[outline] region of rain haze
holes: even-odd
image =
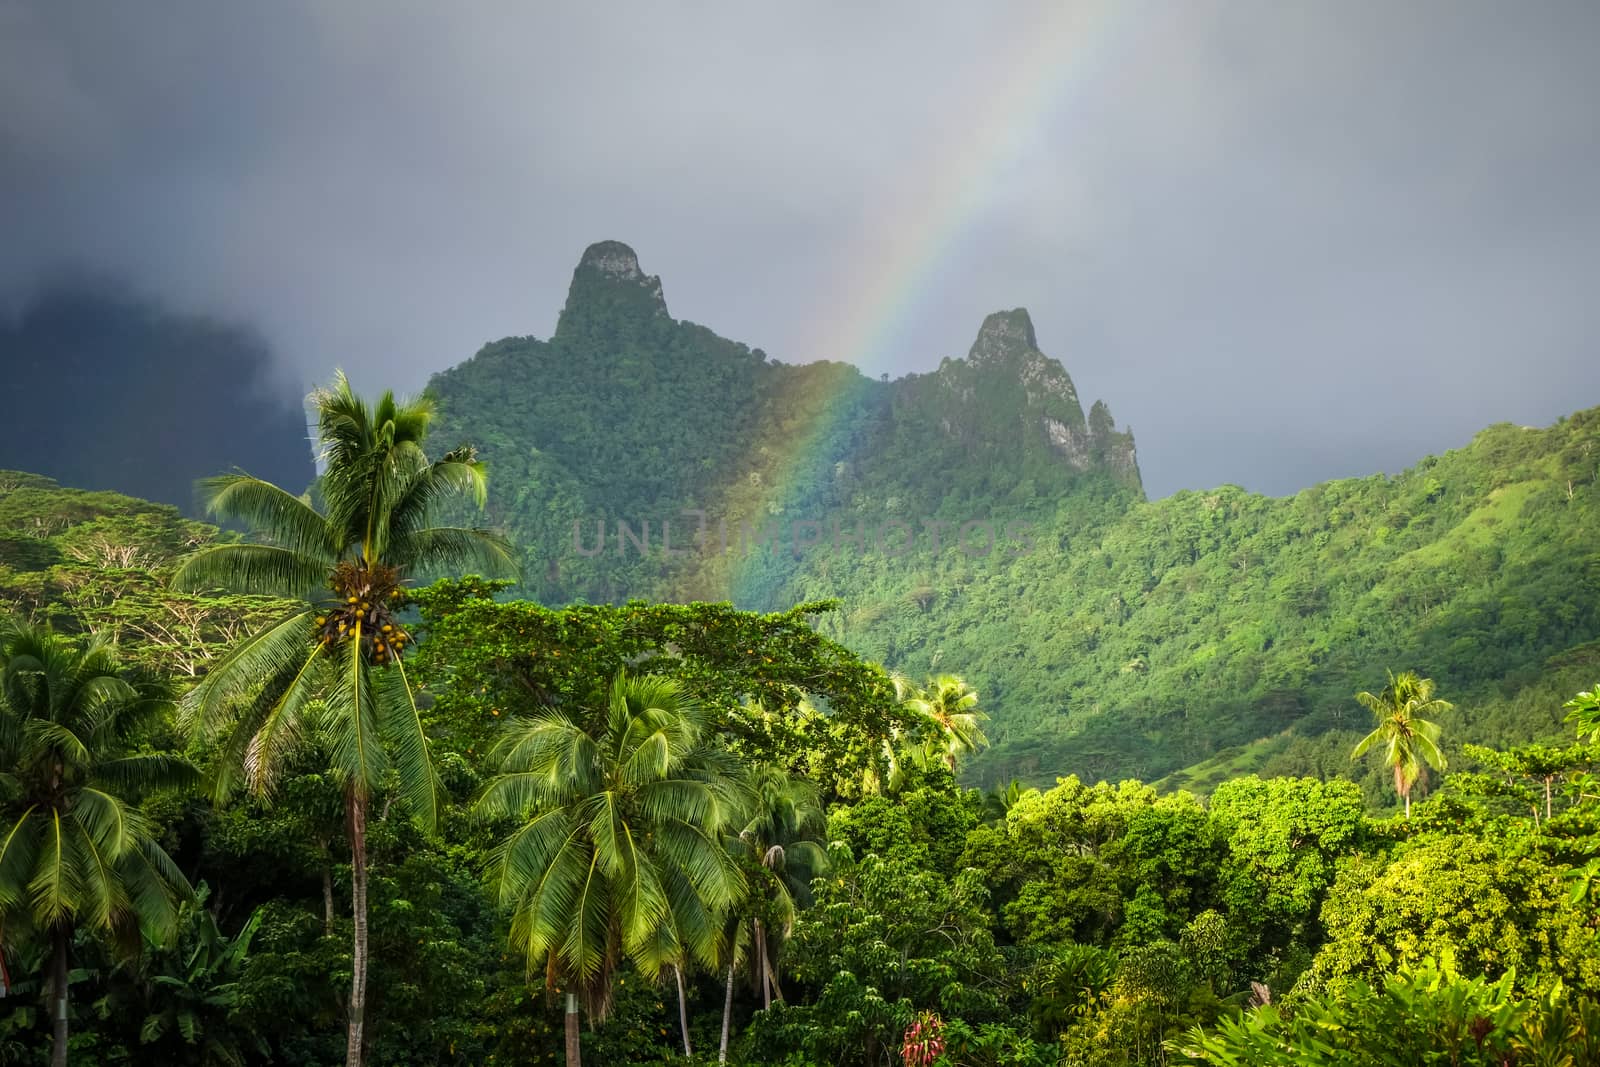
[[[219,4],[0,3],[0,295],[10,307],[63,270],[103,273],[173,307],[239,319],[264,335],[287,377],[309,386],[343,365],[361,387],[415,388],[496,337],[551,333],[574,265],[589,242],[622,239],[662,281],[671,311],[789,362],[847,359],[872,376],[928,370],[967,349],[985,312],[1026,305],[1044,349],[1136,432],[1150,495],[1229,482],[1281,494],[1325,478],[1399,469],[1496,421],[1541,424],[1600,401],[1600,204],[1600,4],[1435,2],[996,4]]]

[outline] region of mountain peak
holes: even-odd
[[[626,306],[648,319],[669,317],[659,276],[645,275],[633,248],[623,242],[607,240],[591,244],[584,252],[574,272],[566,306],[558,323],[557,334],[568,333],[582,321],[597,315],[601,319]]]
[[[592,244],[585,250],[579,264],[580,269],[587,267],[621,280],[640,281],[646,278],[641,269],[636,252],[624,242],[607,240]]]
[[[965,361],[967,368],[978,371],[985,377],[996,377],[1020,386],[1027,405],[1059,406],[1061,410],[1050,412],[1080,428],[1084,422],[1081,406],[1070,377],[1063,366],[1040,351],[1029,313],[1024,307],[991,313],[986,317]]]
[[[1035,332],[1028,311],[1023,307],[1007,311],[999,311],[986,316],[967,359],[974,365],[1009,360],[1038,350]]]

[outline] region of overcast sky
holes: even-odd
[[[872,375],[925,370],[967,349],[985,312],[1020,305],[1030,308],[1042,348],[1135,430],[1151,495],[1230,482],[1277,494],[1329,477],[1399,469],[1498,420],[1537,425],[1600,400],[1600,4],[1453,0],[1045,3],[633,3],[83,2],[0,0],[0,297],[13,304],[42,278],[69,267],[110,273],[179,308],[236,316],[260,328],[294,378],[310,384],[343,364],[362,386],[417,386],[505,334],[549,336],[581,249],[599,239],[626,240],[662,280],[671,311],[788,361],[847,358]]]

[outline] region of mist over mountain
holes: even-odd
[[[76,487],[113,490],[194,510],[196,479],[230,469],[241,468],[299,492],[315,477],[301,395],[278,375],[265,342],[244,326],[171,312],[111,284],[79,280],[46,289],[0,326],[0,367],[5,383],[4,418],[0,420],[0,468],[26,469]]]

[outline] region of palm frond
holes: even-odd
[[[38,804],[30,804],[17,815],[8,815],[7,824],[0,836],[0,913],[8,912],[29,900],[29,885],[33,876],[43,820],[39,818],[40,810]]]
[[[46,811],[38,841],[35,865],[27,889],[34,921],[42,926],[58,925],[70,921],[84,896],[82,856],[76,839],[59,811]]]
[[[267,795],[273,787],[282,761],[295,747],[301,738],[303,712],[321,689],[321,668],[325,660],[324,647],[319,644],[313,646],[298,670],[273,703],[271,710],[254,727],[243,755],[242,768],[245,779],[256,795]]]
[[[249,544],[228,544],[205,548],[187,558],[172,577],[172,586],[187,591],[222,589],[238,593],[277,596],[295,599],[309,599],[326,587],[328,568],[320,559],[284,547]]]
[[[575,841],[579,830],[569,812],[556,807],[536,814],[491,852],[490,868],[493,872],[497,899],[504,905],[510,905],[522,899],[528,890],[542,879],[561,850]]]
[[[1390,709],[1387,702],[1378,696],[1366,691],[1356,693],[1355,699],[1362,705],[1380,717],[1386,715]]]
[[[75,794],[72,812],[73,820],[87,832],[92,845],[110,861],[118,859],[148,833],[148,828],[142,816],[136,811],[129,809],[122,800],[95,788],[83,788]]]
[[[378,732],[377,715],[369,668],[361,652],[358,624],[357,633],[344,647],[343,662],[338,665],[327,702],[324,726],[331,742],[331,752],[336,770],[347,778],[358,795],[369,796],[381,787],[388,763]]]
[[[427,527],[438,505],[451,496],[467,497],[481,510],[487,500],[487,474],[485,466],[470,448],[465,447],[450,453],[418,472],[404,488],[391,513],[390,520],[392,534],[397,540]]]
[[[1441,773],[1446,769],[1446,758],[1437,743],[1439,732],[1436,724],[1424,724],[1433,728],[1431,732],[1418,731],[1414,739],[1413,746],[1417,758]],[[1417,725],[1424,725],[1420,719]]]
[[[74,922],[103,931],[113,930],[118,913],[126,910],[126,890],[114,867],[114,857],[97,842],[81,819],[75,817],[64,822],[72,847],[73,863],[79,874],[79,888],[69,910]]]
[[[1384,728],[1380,726],[1360,740],[1352,751],[1351,756],[1352,761],[1360,758],[1368,752],[1372,746],[1384,738]]]
[[[193,899],[194,889],[169,855],[154,841],[146,840],[120,862],[120,875],[127,888],[127,895],[131,909],[140,926],[158,941],[167,939],[178,924],[180,902]]]
[[[491,753],[491,758],[505,773],[529,773],[542,778],[548,785],[550,796],[581,795],[600,788],[598,775],[599,747],[572,715],[564,709],[546,709],[539,713],[513,724]]]
[[[196,736],[208,736],[218,729],[226,716],[239,704],[258,694],[265,683],[297,665],[314,637],[311,611],[307,610],[291,614],[276,624],[236,644],[180,702],[180,726]]]
[[[376,701],[380,731],[390,751],[392,763],[399,776],[399,787],[414,816],[426,831],[432,832],[438,824],[440,785],[432,759],[428,739],[402,662],[397,659],[394,665],[376,670]]]
[[[693,824],[683,821],[674,821],[657,827],[656,831],[662,862],[677,867],[687,876],[702,901],[715,910],[725,910],[737,904],[746,890],[746,883],[736,861],[712,834]]]
[[[608,953],[609,913],[608,887],[597,857],[591,852],[590,864],[578,891],[560,948],[563,959],[571,974],[587,985],[598,977]]]
[[[55,751],[69,761],[80,765],[89,763],[93,758],[83,741],[65,725],[44,718],[28,718],[22,724],[23,737],[42,748]]]
[[[200,783],[199,770],[186,759],[178,756],[157,753],[136,755],[97,762],[90,780],[92,784],[136,795],[165,790],[190,790]]]
[[[304,500],[269,482],[241,473],[233,473],[205,479],[200,482],[203,503],[208,514],[225,521],[240,523],[267,539],[271,544],[318,563],[325,571],[337,562],[342,546],[327,520]]]
[[[507,542],[486,530],[456,527],[428,527],[400,534],[390,545],[387,558],[396,566],[425,573],[448,569],[481,568],[486,577],[519,577],[519,569],[512,551]]]

